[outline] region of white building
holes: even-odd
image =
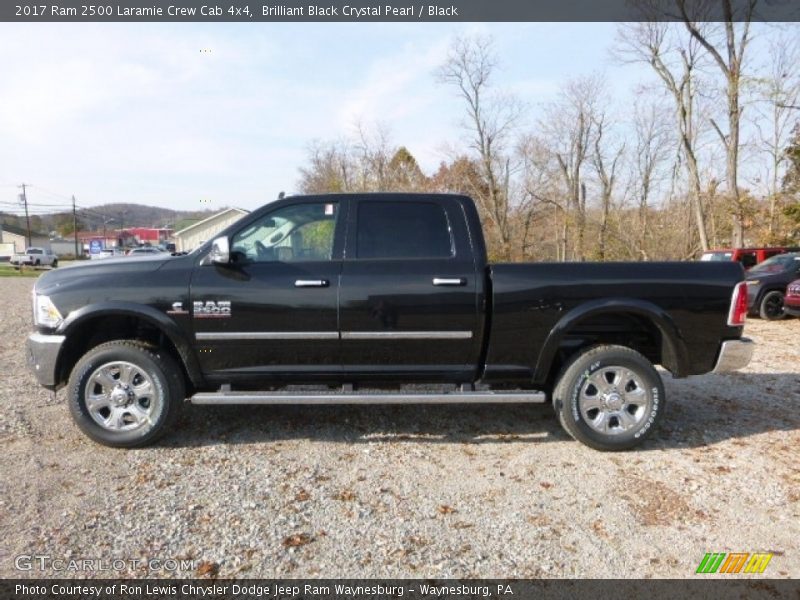
[[[27,241],[27,233],[25,229],[5,224],[0,224],[0,242],[6,245],[13,244],[14,253],[23,253],[28,246]],[[45,234],[37,232],[31,232],[31,242],[30,246],[39,247],[50,248],[49,236]]]
[[[238,208],[229,208],[223,211],[178,231],[173,234],[173,238],[176,245],[176,251],[190,251],[216,236],[220,232],[249,213],[249,211]]]

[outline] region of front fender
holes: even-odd
[[[68,337],[81,329],[84,324],[91,320],[99,317],[116,316],[130,316],[146,321],[163,333],[177,349],[186,368],[190,379],[195,386],[201,385],[203,381],[202,373],[192,346],[177,323],[162,312],[148,305],[115,301],[109,301],[96,304],[84,306],[69,313],[54,333]]]
[[[662,336],[662,364],[676,376],[681,376],[687,373],[687,350],[682,335],[669,314],[662,308],[650,302],[632,298],[608,298],[590,301],[573,308],[562,317],[552,329],[541,350],[535,371],[535,381],[543,381],[547,379],[554,360],[563,339],[571,329],[585,319],[605,314],[627,314],[644,318],[656,325]]]

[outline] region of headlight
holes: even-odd
[[[747,280],[746,283],[748,285],[758,285],[760,282],[760,280],[756,279],[750,279],[752,280]]]
[[[56,329],[63,319],[63,317],[48,296],[34,294],[33,299],[33,315],[34,325],[46,327]]]

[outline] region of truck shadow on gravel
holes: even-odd
[[[563,442],[571,440],[560,426],[549,404],[502,405],[233,406],[229,407],[187,406],[174,430],[158,443],[164,447],[197,447],[224,444],[247,444],[304,439],[345,443],[390,442],[481,444],[548,442]],[[655,434],[641,447],[639,451],[699,447],[735,439],[742,439],[775,431],[800,431],[800,373],[763,374],[737,374],[715,375],[677,380],[666,375],[667,411]]]

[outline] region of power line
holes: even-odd
[[[43,192],[47,195],[49,195],[55,197],[64,199],[68,201],[70,200],[70,196],[51,191],[46,189],[39,186],[36,186],[37,191],[42,192]]]

